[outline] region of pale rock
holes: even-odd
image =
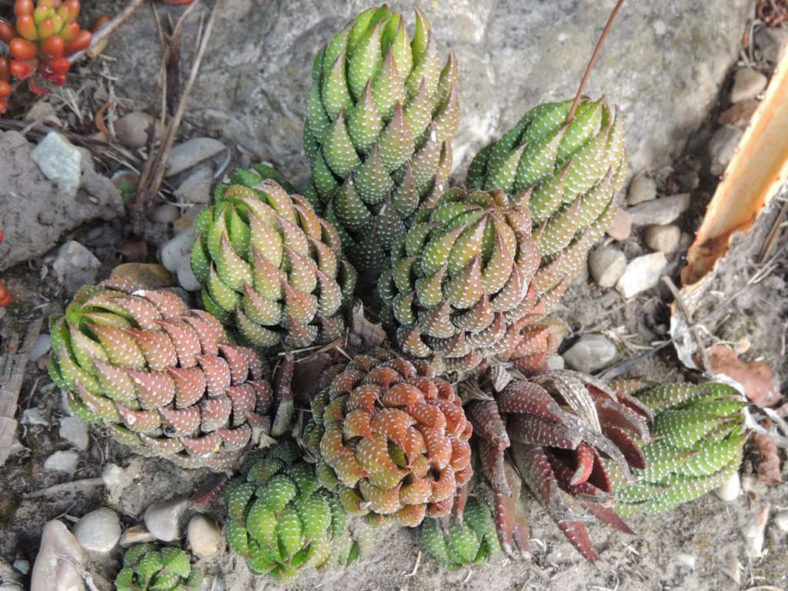
[[[201,165],[188,175],[184,181],[179,186],[174,193],[178,199],[188,203],[199,204],[209,204],[211,193],[211,188],[213,184],[213,167],[209,165]]]
[[[741,484],[741,480],[738,472],[734,472],[719,486],[715,489],[715,493],[723,502],[731,502],[737,499],[740,494],[742,489]]]
[[[622,274],[623,274],[627,264],[626,257],[623,252],[612,247],[606,246],[602,246],[593,250],[589,258],[589,268],[591,275],[596,283],[601,287],[608,288],[614,286]]]
[[[689,193],[684,193],[675,195],[664,197],[636,205],[627,209],[627,213],[632,218],[632,223],[636,225],[659,224],[669,224],[678,218],[689,206],[691,197]]]
[[[620,242],[628,239],[631,235],[632,223],[632,219],[624,209],[618,208],[614,217],[606,231],[609,236],[615,240]]]
[[[788,510],[782,510],[775,516],[774,521],[775,526],[783,533],[788,533]]]
[[[709,142],[708,149],[711,160],[710,171],[713,175],[721,175],[734,156],[735,152],[744,133],[742,129],[728,125],[724,125],[717,130]]]
[[[677,562],[684,567],[690,570],[695,570],[696,562],[696,557],[693,555],[685,553],[678,553],[676,556]]]
[[[30,591],[84,591],[85,587],[79,569],[85,558],[85,553],[77,540],[62,522],[55,520],[47,522],[43,529],[39,551],[32,570]]]
[[[655,286],[659,281],[662,273],[667,263],[664,253],[658,252],[634,258],[628,265],[624,273],[619,279],[615,287],[624,298],[630,298],[642,292]]]
[[[214,555],[218,551],[221,538],[221,531],[214,522],[202,515],[195,515],[189,522],[187,530],[187,540],[192,551],[197,557],[205,557]]]
[[[121,534],[121,525],[117,514],[112,510],[106,507],[102,507],[83,516],[74,526],[73,533],[83,548],[89,551],[101,553],[106,553],[112,550],[117,544]]]
[[[602,335],[596,334],[583,335],[569,350],[562,355],[567,366],[573,369],[586,373],[591,373],[606,366],[615,359],[617,352],[615,345]]]
[[[666,225],[650,225],[645,228],[644,237],[644,242],[651,250],[666,253],[671,253],[678,247],[681,236],[681,231],[679,227],[673,224]]]
[[[147,113],[138,111],[134,111],[125,115],[114,122],[114,128],[118,141],[127,148],[134,149],[142,148],[147,145],[149,130],[154,124],[155,120],[153,116]]]
[[[76,416],[71,416],[60,419],[59,436],[68,441],[77,449],[81,451],[86,451],[89,447],[88,422],[81,418]]]
[[[747,100],[756,98],[765,88],[768,82],[767,76],[751,68],[744,67],[737,70],[735,74],[730,99],[732,103],[736,103]]]
[[[79,459],[79,454],[71,449],[64,451],[57,451],[47,458],[44,462],[44,470],[50,470],[54,472],[64,472],[67,474],[73,474],[77,467],[77,462]]]
[[[80,150],[59,133],[51,130],[31,153],[31,158],[39,167],[42,173],[51,181],[55,183],[63,194],[68,197],[75,196],[80,185],[81,177],[81,160],[82,154]]]
[[[50,422],[43,418],[39,409],[35,407],[33,408],[25,409],[22,413],[21,420],[21,424],[35,426],[33,425],[48,426]]]
[[[193,166],[226,150],[226,146],[221,142],[215,139],[208,137],[196,137],[175,146],[172,150],[167,162],[165,176],[171,177],[187,170]]]
[[[181,518],[188,507],[190,501],[186,498],[181,498],[150,505],[144,514],[144,523],[148,530],[159,540],[166,542],[173,541],[182,538],[181,523]]]
[[[655,199],[657,191],[656,183],[654,179],[646,176],[645,172],[641,171],[634,177],[629,186],[627,194],[627,205],[634,205]]]
[[[121,536],[119,542],[122,547],[127,547],[135,544],[153,542],[157,539],[147,530],[144,524],[137,524],[125,530]]]
[[[94,254],[78,242],[71,240],[62,245],[52,265],[56,278],[65,288],[68,293],[74,293],[84,285],[94,283],[101,264]]]
[[[14,561],[12,567],[25,576],[30,570],[30,562],[27,560],[20,559]]]
[[[148,218],[155,223],[166,224],[172,223],[181,216],[179,209],[175,206],[169,203],[162,203],[153,208],[148,215]]]
[[[788,50],[788,30],[783,27],[760,27],[755,34],[755,42],[760,50],[764,60],[773,64],[778,63],[785,55]]]
[[[39,360],[51,350],[51,338],[49,334],[45,333],[40,333],[30,352],[29,356],[30,360],[34,362]]]
[[[191,266],[190,261],[186,260],[178,268],[176,272],[178,283],[185,291],[198,291],[201,289],[201,285],[195,275]]]
[[[548,370],[561,370],[565,368],[565,360],[561,355],[557,354],[553,354],[548,357],[546,361],[547,366]]]
[[[159,258],[163,266],[170,272],[175,273],[183,265],[184,261],[188,262],[190,258],[192,247],[195,241],[195,234],[194,230],[179,233],[161,247],[159,254]]]

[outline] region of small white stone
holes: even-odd
[[[658,252],[652,254],[644,255],[632,260],[627,266],[626,270],[616,284],[616,288],[624,298],[630,298],[642,292],[655,286],[659,281],[662,273],[667,263],[664,253]]]
[[[92,252],[78,242],[71,240],[62,245],[58,251],[57,256],[52,265],[57,280],[71,293],[75,292],[84,285],[94,283],[101,263]]]
[[[607,246],[603,246],[594,250],[589,257],[589,267],[590,273],[596,283],[601,287],[607,288],[614,286],[624,272],[627,265],[626,257],[624,253],[612,247]]]
[[[62,522],[54,520],[47,523],[43,529],[39,551],[32,570],[30,591],[83,591],[85,587],[79,569],[85,558],[84,551],[76,539]]]
[[[39,408],[31,408],[23,411],[20,422],[24,425],[39,425],[46,426],[50,423],[42,417]]]
[[[195,241],[195,234],[194,230],[178,233],[170,240],[163,245],[159,253],[159,258],[163,266],[170,272],[175,273],[184,262],[189,262],[192,248]]]
[[[195,515],[190,521],[187,530],[187,539],[193,553],[199,557],[205,557],[214,555],[218,550],[221,537],[221,531],[212,521],[202,515]]]
[[[738,472],[734,472],[715,490],[715,494],[722,500],[726,502],[731,502],[737,499],[741,492],[741,480]]]
[[[27,560],[20,560],[22,559],[13,561],[13,568],[24,575],[26,575],[30,570],[30,562]]]
[[[59,191],[69,198],[73,198],[76,194],[81,182],[81,151],[63,136],[55,131],[51,131],[45,137],[32,151],[30,155],[32,159],[39,167],[44,175],[58,186]]]
[[[548,370],[561,370],[565,368],[565,362],[562,356],[557,354],[553,354],[547,358],[546,362]]]
[[[742,101],[756,98],[766,87],[769,79],[761,73],[751,68],[745,67],[737,70],[735,74],[730,98],[732,103],[737,103]]]
[[[104,553],[111,551],[118,542],[121,534],[120,522],[117,514],[109,508],[103,507],[91,512],[82,517],[73,528],[74,535],[84,549],[95,552]]]
[[[569,350],[562,355],[568,367],[586,373],[591,373],[606,366],[615,359],[617,352],[615,345],[602,335],[596,334],[583,335]]]
[[[709,141],[708,148],[711,159],[710,172],[714,175],[721,175],[734,156],[744,132],[743,130],[733,126],[725,125],[718,129]]]
[[[641,170],[633,179],[629,186],[627,196],[627,205],[634,205],[652,200],[656,198],[657,189],[655,180],[647,176]]]
[[[678,563],[690,570],[694,570],[696,565],[696,557],[693,555],[684,553],[680,553],[676,556]]]
[[[782,532],[788,533],[788,510],[781,511],[775,516],[774,521],[775,526]]]
[[[673,224],[666,225],[653,225],[647,226],[644,232],[644,242],[651,250],[659,252],[668,253],[673,252],[678,247],[681,236],[681,231],[679,227]]]
[[[205,137],[197,137],[189,140],[174,147],[171,152],[167,162],[165,176],[168,177],[176,175],[207,159],[212,157],[226,150],[226,146],[216,139]]]
[[[155,536],[158,540],[168,542],[176,540],[182,537],[180,522],[182,516],[189,504],[188,498],[181,498],[161,503],[157,503],[149,506],[144,515],[144,522],[149,532]]]
[[[121,546],[126,547],[140,543],[154,542],[156,539],[147,529],[143,524],[137,524],[125,530],[121,536],[119,542]]]
[[[64,473],[72,474],[76,470],[76,466],[79,457],[77,452],[72,450],[65,451],[58,451],[49,456],[44,463],[44,470],[66,472]]]
[[[60,421],[59,435],[71,443],[76,448],[81,451],[86,451],[89,446],[88,423],[82,418],[75,416],[65,417]]]
[[[628,207],[627,212],[635,225],[659,224],[661,225],[668,224],[676,220],[689,207],[691,198],[689,193],[682,193],[645,202],[629,208]]]
[[[50,351],[51,347],[51,338],[49,334],[45,333],[40,333],[30,352],[30,361],[36,362]]]

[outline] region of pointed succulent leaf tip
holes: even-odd
[[[342,329],[341,303],[355,288],[355,272],[341,254],[340,240],[336,229],[328,222],[320,218],[304,197],[288,193],[264,167],[235,172],[234,180],[251,184],[222,185],[218,202],[196,226],[197,237],[191,259],[195,273],[202,285],[202,294],[206,309],[240,336],[244,343],[261,348],[273,348],[281,345],[305,347],[333,340]],[[330,157],[331,166],[341,167],[348,150],[355,155],[354,149],[344,144],[344,128],[338,128],[341,137],[336,136],[335,150]],[[342,215],[348,215],[356,208],[352,186],[341,203]]]
[[[587,518],[578,512],[577,501],[593,516],[625,532],[632,532],[610,507],[613,489],[632,479],[631,472],[649,468],[648,455],[642,446],[648,443],[648,410],[627,394],[613,390],[603,383],[577,372],[555,371],[539,373],[529,380],[514,376],[504,381],[491,369],[485,378],[488,398],[471,400],[467,404],[470,420],[479,436],[482,465],[495,493],[503,499],[512,498],[503,451],[508,448],[520,478],[577,550],[590,561],[596,558],[584,522]],[[505,526],[507,513],[501,504],[501,519],[497,519],[499,534],[503,544],[512,531]],[[498,390],[494,387],[496,383],[504,384]]]
[[[154,591],[167,590],[198,591],[202,585],[202,575],[199,569],[190,564],[189,556],[182,548],[175,546],[165,546],[152,543],[134,545],[128,548],[123,558],[123,566],[115,580],[115,588],[119,591]]]
[[[587,258],[588,250],[601,236],[615,212],[614,195],[625,174],[625,156],[622,124],[617,108],[611,107],[602,99],[594,101],[584,98],[580,103],[571,122],[566,121],[572,101],[542,104],[532,109],[502,138],[481,150],[473,160],[468,171],[467,182],[469,186],[487,190],[498,188],[513,196],[528,190],[527,201],[544,259],[543,266],[548,265],[581,236],[587,236],[587,242],[578,257],[583,260]],[[578,271],[574,270],[563,274],[570,279]],[[611,183],[613,175],[618,180]]]
[[[713,489],[738,470],[742,457],[742,449],[747,437],[742,410],[746,403],[738,392],[728,385],[717,383],[647,385],[634,392],[633,397],[647,407],[655,415],[651,424],[652,441],[641,448],[647,464],[644,469],[633,470],[639,480],[619,488],[616,493],[616,511],[622,514],[640,513],[653,514],[671,510],[679,505],[696,499]],[[618,478],[618,472],[612,471],[612,478]],[[621,389],[628,388],[628,384],[620,384]]]
[[[442,195],[430,209],[420,209],[411,227],[391,252],[391,274],[385,274],[379,285],[384,307],[383,318],[393,318],[392,331],[397,334],[398,345],[408,354],[429,359],[444,373],[460,375],[472,371],[482,362],[511,352],[523,339],[520,333],[538,320],[546,308],[538,298],[534,278],[539,262],[539,252],[535,237],[531,237],[531,220],[525,206],[515,205],[500,191],[466,193],[460,189],[451,189]]]
[[[391,247],[410,225],[410,219],[421,205],[428,204],[443,190],[451,168],[451,142],[459,127],[459,105],[457,89],[457,61],[452,53],[441,67],[438,45],[427,17],[417,8],[413,38],[408,37],[407,24],[402,16],[385,6],[362,11],[317,54],[313,72],[313,84],[307,99],[307,118],[304,134],[304,147],[312,166],[311,199],[321,203],[329,220],[337,224],[346,254],[368,280],[375,279],[386,264]]]
[[[209,466],[218,469],[233,466],[239,450],[260,440],[262,419],[271,404],[264,394],[271,388],[262,378],[263,361],[253,350],[229,344],[227,334],[219,321],[207,312],[189,309],[179,297],[167,291],[120,289],[100,285],[80,292],[69,306],[66,315],[50,319],[55,353],[49,363],[50,374],[68,394],[69,404],[76,413],[90,421],[104,423],[113,437],[146,455],[163,456],[185,467]]]
[[[385,360],[359,355],[339,373],[329,380],[312,404],[312,418],[307,428],[306,440],[312,452],[318,455],[319,475],[324,485],[338,492],[345,510],[354,515],[388,516],[401,525],[412,527],[421,523],[425,516],[440,517],[449,513],[458,490],[468,482],[471,476],[469,440],[472,428],[466,418],[458,397],[449,383],[435,377],[432,367],[422,363],[414,364],[399,357]]]
[[[253,573],[270,575],[280,583],[293,580],[305,570],[312,568],[322,569],[334,566],[346,566],[358,557],[362,548],[375,535],[349,517],[341,505],[322,485],[315,465],[303,461],[302,452],[295,442],[288,440],[251,457],[242,466],[240,475],[230,482],[225,491],[225,500],[228,511],[226,534],[231,549],[242,556]]]

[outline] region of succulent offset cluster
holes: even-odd
[[[531,237],[531,221],[527,207],[512,205],[501,191],[468,193],[453,188],[441,197],[434,208],[420,211],[410,229],[392,249],[391,268],[380,279],[381,298],[390,311],[388,315],[395,326],[398,344],[407,354],[429,359],[448,371],[469,372],[485,360],[509,351],[521,329],[541,313],[533,281],[540,261],[537,244]]]
[[[453,387],[446,381],[435,377],[433,369],[424,362],[412,363],[400,357],[385,361],[369,356],[357,356],[346,368],[335,376],[312,402],[312,420],[305,435],[307,446],[318,455],[318,474],[326,487],[337,491],[347,512],[356,515],[375,514],[393,517],[400,525],[413,527],[421,523],[425,516],[437,517],[447,515],[453,506],[457,490],[470,480],[472,473],[469,440],[472,430]]]
[[[483,563],[502,552],[498,539],[492,504],[486,499],[474,497],[467,502],[462,519],[452,516],[445,519],[426,519],[421,526],[421,545],[424,552],[449,570],[455,570],[466,565]]]
[[[609,468],[603,458],[616,468],[626,482],[632,479],[632,469],[646,469],[646,459],[637,441],[649,442],[647,420],[650,416],[649,410],[635,399],[621,392],[615,392],[591,377],[575,372],[559,370],[536,375],[528,380],[514,378],[493,398],[472,399],[467,404],[468,415],[479,438],[479,451],[485,473],[496,494],[512,498],[511,486],[504,469],[505,461],[504,453],[507,449],[519,474],[531,492],[550,515],[568,539],[583,556],[592,561],[596,559],[584,522],[587,518],[577,511],[571,499],[575,497],[590,514],[624,532],[632,532],[612,509],[614,487]],[[502,504],[496,507],[498,523],[512,523],[512,518],[505,515],[506,507]],[[504,529],[500,533],[502,545],[509,552],[511,532]]]
[[[307,103],[308,116],[304,132],[304,149],[312,164],[312,181],[309,194],[316,206],[324,204],[327,217],[341,232],[346,253],[364,275],[376,274],[385,262],[386,255],[397,237],[405,231],[407,221],[421,204],[437,197],[444,188],[452,164],[451,141],[459,125],[459,106],[457,94],[457,63],[452,53],[441,69],[437,44],[426,16],[417,9],[414,38],[408,39],[404,18],[384,5],[361,12],[317,54],[313,70],[313,83]]]
[[[36,4],[31,0],[16,0],[14,7],[16,25],[0,20],[0,40],[8,44],[11,57],[8,63],[8,70],[11,76],[18,79],[29,79],[36,73],[56,85],[64,85],[70,65],[67,57],[90,46],[92,35],[89,31],[80,28],[76,20],[81,8],[79,0],[36,0]],[[31,82],[31,90],[43,92],[36,87]],[[0,87],[0,100],[3,93]]]
[[[132,545],[125,553],[123,559],[123,566],[115,580],[115,591],[197,591],[201,590],[202,578],[200,571],[192,566],[188,554],[178,546],[158,546],[152,543]]]
[[[220,467],[232,462],[237,452],[260,438],[269,421],[265,416],[271,406],[273,395],[271,387],[263,378],[264,363],[254,350],[231,344],[219,320],[204,311],[188,309],[179,297],[168,291],[124,291],[99,286],[82,288],[63,316],[52,318],[50,324],[53,353],[47,367],[53,379],[67,394],[72,411],[88,420],[104,424],[114,438],[144,454],[162,456],[187,467],[210,466]]]
[[[269,574],[280,582],[292,581],[303,569],[333,566],[346,566],[355,561],[374,541],[374,530],[361,522],[353,533],[348,523],[349,518],[338,499],[321,486],[315,472],[315,466],[301,460],[301,452],[293,442],[284,442],[263,454],[249,459],[241,469],[242,475],[231,482],[224,493],[228,507],[227,538],[232,549],[243,557],[253,574]]]
[[[623,127],[617,113],[602,100],[594,102],[586,100],[580,103],[571,122],[567,122],[572,100],[556,103],[545,103],[534,108],[524,115],[517,125],[500,139],[481,150],[470,165],[467,181],[470,187],[487,190],[500,189],[527,203],[543,255],[550,256],[562,251],[588,233],[589,244],[595,242],[603,234],[615,211],[614,194],[620,188],[626,174]]]
[[[282,345],[297,348],[329,342],[343,335],[345,326],[341,313],[342,300],[353,291],[356,276],[353,268],[343,257],[339,235],[332,225],[318,216],[305,198],[296,194],[289,194],[275,181],[263,178],[256,170],[236,173],[236,184],[222,185],[216,192],[216,205],[201,213],[194,224],[197,237],[191,257],[193,271],[203,286],[202,299],[207,310],[236,329],[245,342],[255,347],[267,349]]]
[[[616,493],[616,511],[622,514],[639,513],[653,514],[670,510],[685,502],[696,499],[718,486],[738,468],[741,462],[743,446],[747,437],[742,410],[746,403],[740,394],[730,386],[718,383],[653,385],[633,394],[655,414],[650,433],[654,440],[641,448],[648,464],[644,469],[634,470],[638,480],[619,488]]]

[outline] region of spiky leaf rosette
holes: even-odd
[[[197,591],[201,590],[202,578],[200,571],[192,566],[188,554],[178,546],[161,546],[151,543],[132,545],[125,553],[123,559],[123,567],[118,574],[115,580],[115,591]]]
[[[313,83],[308,100],[308,116],[304,133],[304,147],[312,165],[312,183],[308,193],[313,201],[325,203],[327,217],[340,231],[346,253],[364,276],[375,276],[386,262],[386,256],[398,235],[405,231],[409,219],[419,206],[441,193],[452,165],[451,143],[459,124],[456,61],[452,53],[441,69],[437,44],[426,16],[417,8],[415,34],[409,40],[403,17],[384,5],[361,12],[317,56],[313,70]]]
[[[456,570],[465,565],[483,563],[500,553],[501,549],[497,535],[493,506],[478,497],[473,497],[467,501],[462,520],[452,516],[441,519],[426,518],[421,526],[421,545],[424,552],[449,570]]]
[[[329,382],[312,403],[312,419],[306,430],[305,439],[309,448],[318,456],[318,474],[327,487],[337,491],[347,511],[355,515],[373,514],[391,516],[401,525],[415,527],[427,516],[444,516],[452,509],[457,490],[468,482],[472,474],[469,441],[472,429],[464,414],[460,401],[450,383],[436,377],[433,369],[424,362],[412,363],[400,357],[385,361],[369,356],[357,356]]]
[[[241,469],[242,475],[230,482],[225,492],[228,515],[226,534],[230,547],[244,558],[251,571],[256,574],[268,574],[280,582],[291,581],[305,569],[349,565],[368,549],[374,539],[373,528],[364,524],[355,524],[356,529],[352,530],[348,527],[348,516],[337,498],[319,484],[314,465],[301,460],[301,452],[294,442],[286,441],[267,451],[249,458]]]
[[[85,419],[105,425],[116,440],[133,447],[138,453],[165,457],[185,467],[209,466],[221,469],[235,459],[239,451],[258,440],[269,422],[266,416],[273,399],[271,385],[262,379],[264,367],[261,358],[251,349],[231,344],[220,322],[207,312],[189,309],[179,297],[169,291],[125,290],[91,285],[79,291],[63,316],[53,316],[50,321],[53,355],[47,367],[53,379],[65,392],[72,411]]]
[[[356,275],[354,269],[343,257],[339,235],[332,225],[317,215],[311,205],[300,195],[287,193],[279,184],[269,178],[255,184],[255,177],[250,170],[245,184],[222,185],[216,196],[216,204],[199,215],[195,225],[197,240],[192,250],[191,261],[195,275],[202,285],[202,297],[205,308],[227,325],[234,327],[246,343],[259,348],[286,347],[300,348],[331,341],[343,334],[344,326],[341,310],[343,299],[353,292]]]
[[[506,134],[480,151],[470,165],[467,180],[469,186],[484,190],[500,189],[528,204],[545,266],[554,266],[545,279],[557,283],[566,277],[572,278],[584,263],[589,249],[602,235],[614,216],[616,208],[614,195],[620,189],[626,175],[626,161],[622,121],[615,108],[611,108],[604,100],[592,101],[585,99],[579,104],[572,122],[565,123],[572,101],[542,104],[532,109]]]
[[[397,343],[404,352],[417,357],[430,359],[440,373],[461,373],[473,370],[483,361],[509,351],[519,339],[523,328],[540,316],[547,304],[536,292],[534,275],[540,263],[538,247],[531,235],[531,222],[526,206],[512,205],[501,191],[464,193],[461,189],[452,189],[441,196],[435,208],[418,212],[411,228],[392,250],[392,265],[380,278],[380,293],[384,306],[384,318],[395,327]]]
[[[620,487],[616,492],[616,511],[622,514],[640,513],[653,514],[671,510],[681,504],[698,498],[717,486],[738,469],[742,458],[742,449],[747,436],[742,409],[746,404],[739,393],[728,385],[718,383],[653,385],[635,393],[636,397],[656,414],[650,428],[654,440],[641,448],[648,462],[645,470],[634,470],[638,480]]]
[[[578,372],[559,370],[536,375],[528,380],[514,379],[492,398],[470,400],[465,407],[479,439],[482,463],[486,475],[496,493],[510,496],[509,484],[504,471],[504,453],[508,448],[517,471],[538,502],[543,506],[576,549],[590,561],[596,559],[584,522],[586,518],[577,510],[576,503],[594,516],[624,532],[632,532],[612,509],[614,490],[609,468],[602,459],[607,458],[630,481],[632,468],[644,469],[647,461],[637,441],[648,441],[649,434],[647,426],[648,410],[636,400],[619,392],[615,392],[599,381]]]

